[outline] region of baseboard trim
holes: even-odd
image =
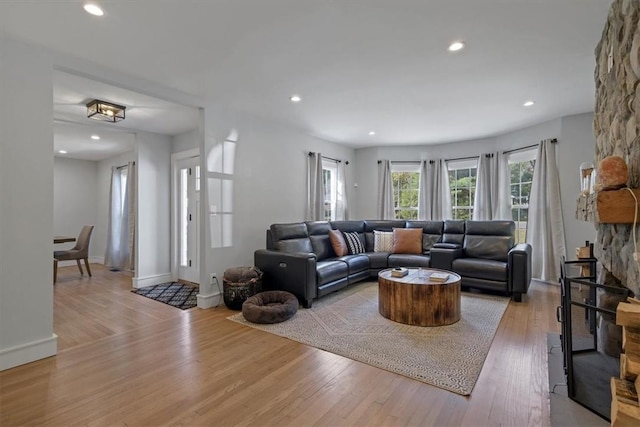
[[[162,274],[143,277],[134,277],[132,280],[132,284],[134,288],[141,288],[169,282],[173,281],[173,277],[171,273],[166,273]]]
[[[221,302],[222,298],[222,294],[218,293],[206,295],[201,294],[197,294],[197,308],[205,309],[218,306]]]
[[[0,371],[6,370],[18,366],[33,362],[38,360],[56,355],[57,351],[57,335],[53,333],[51,337],[45,338],[5,349],[0,350]]]

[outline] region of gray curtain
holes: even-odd
[[[112,167],[107,235],[107,244],[104,263],[109,268],[121,270],[135,270],[135,245],[136,225],[135,221],[136,203],[136,167],[134,162],[129,162],[126,168],[126,185],[123,181],[123,174],[121,168]]]
[[[395,215],[393,195],[392,179],[391,172],[391,164],[389,160],[381,160],[378,165],[378,199],[377,203],[378,209],[378,219],[394,219]]]
[[[511,200],[509,195],[510,177],[508,171],[507,157],[498,152],[492,153],[482,154],[479,159],[477,173],[473,217],[474,220],[485,220],[512,219],[511,208]]]
[[[418,216],[419,220],[441,220],[450,219],[452,215],[451,210],[451,196],[447,169],[444,160],[440,159],[438,160],[425,160],[421,162],[420,169]]]
[[[307,178],[307,220],[314,221],[324,220],[324,195],[322,161],[322,157],[320,153],[310,153],[308,157]]]
[[[549,139],[541,142],[537,154],[532,184],[528,215],[527,230],[527,241],[532,247],[532,277],[551,282],[557,282],[559,276],[561,257],[566,255],[566,252],[560,195],[559,175],[556,160],[555,144]]]
[[[342,161],[337,163],[337,183],[336,206],[336,220],[347,220],[348,218],[347,188],[346,165],[346,162]]]

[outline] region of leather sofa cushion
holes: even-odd
[[[305,223],[290,223],[286,224],[273,224],[270,228],[272,237],[274,244],[281,240],[284,240],[300,238],[304,238],[308,237],[307,227]]]
[[[364,226],[365,228],[364,232],[371,232],[375,230],[383,231],[387,231],[391,232],[395,228],[405,228],[407,223],[403,220],[365,220]],[[419,228],[417,227],[410,227],[413,228]]]
[[[449,243],[461,245],[463,244],[465,229],[465,221],[459,220],[446,220],[444,223],[443,234],[441,242],[445,243]]]
[[[329,260],[327,261],[321,261],[316,263],[317,284],[318,286],[322,285],[344,278],[348,277],[348,268],[347,263],[339,260]]]
[[[295,253],[295,252],[310,253],[314,253],[313,248],[310,240],[307,236],[306,238],[290,239],[277,241],[274,245],[276,250]]]
[[[513,237],[509,236],[485,236],[467,235],[465,237],[463,249],[466,257],[502,261],[507,261],[508,257],[508,252],[512,245]]]
[[[429,267],[430,263],[430,256],[411,254],[390,254],[388,260],[388,267]]]
[[[305,222],[309,236],[318,235],[327,235],[331,227],[330,223],[326,221],[309,221]]]
[[[347,220],[343,221],[331,221],[331,226],[333,229],[337,229],[343,232],[353,232],[364,233],[364,221],[356,221]]]
[[[410,220],[406,222],[406,228],[423,228],[423,233],[428,234],[436,235],[440,236],[443,232],[444,222],[442,221],[422,221]]]
[[[471,258],[460,258],[453,261],[452,268],[456,273],[462,276],[495,281],[498,281],[506,283],[508,280],[508,264],[505,262],[492,260]]]
[[[330,241],[331,245],[336,256],[340,257],[348,254],[348,247],[341,231],[339,230],[329,230],[328,234]]]
[[[351,275],[369,269],[370,265],[369,257],[363,254],[356,255],[345,255],[337,259],[346,263],[348,267],[348,274]]]
[[[323,235],[313,235],[309,237],[312,245],[313,251],[316,254],[317,260],[323,260],[335,257],[334,250],[331,243],[329,234]]]
[[[383,269],[388,267],[388,261],[389,253],[385,252],[379,252],[375,253],[371,252],[366,254],[370,261],[370,269]]]
[[[422,254],[422,228],[407,229],[395,228],[393,230],[393,247],[391,252],[395,254]]]

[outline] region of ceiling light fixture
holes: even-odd
[[[534,105],[535,103],[535,102],[531,100],[527,100],[529,101],[524,102],[523,106],[525,107],[529,107]]]
[[[61,154],[67,154],[67,151],[63,150],[59,150],[58,153]]]
[[[461,41],[456,41],[449,45],[448,50],[452,52],[458,51],[464,48],[465,47],[465,43]]]
[[[298,95],[293,95],[290,97],[290,101],[296,103],[301,101],[303,99]]]
[[[374,131],[369,131],[368,135],[369,134],[371,136],[375,135],[377,133]]]
[[[125,119],[125,111],[127,107],[99,100],[93,100],[86,104],[87,110],[87,117],[93,119],[111,122],[117,122]]]
[[[91,139],[94,140],[100,140],[100,136],[96,135],[91,135]]]
[[[91,3],[85,3],[83,7],[86,12],[92,15],[97,16],[103,16],[104,12],[100,7],[95,4]]]

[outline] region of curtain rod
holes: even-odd
[[[337,163],[341,163],[342,161],[342,160],[325,156],[321,155],[321,158],[337,162]],[[311,156],[315,155],[317,153],[313,152],[309,152],[308,155]],[[349,165],[349,161],[345,161],[345,165]]]
[[[124,164],[126,165],[117,166],[116,169],[119,169],[117,170],[122,169],[128,167],[128,164]],[[133,164],[134,165],[135,165],[135,161],[131,163]]]
[[[540,144],[533,144],[531,145],[514,149],[510,150],[506,150],[501,153],[503,154],[508,154],[525,150],[540,146],[538,145]],[[553,138],[552,140],[551,138],[551,143],[556,143],[558,142],[557,138]]]
[[[446,162],[452,161],[467,160],[476,159],[476,160],[480,157],[478,156],[469,156],[467,157],[453,158],[449,159],[445,159]]]
[[[399,164],[420,164],[420,161],[390,161],[390,163]],[[382,160],[378,160],[377,162],[378,164],[382,163]]]

